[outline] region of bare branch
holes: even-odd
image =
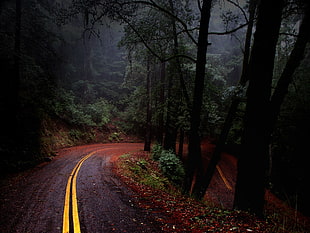
[[[233,33],[243,28],[248,25],[248,21],[247,23],[240,25],[238,27],[228,31],[222,32],[209,32],[209,35],[225,35]]]
[[[184,31],[192,41],[194,44],[198,45],[198,43],[195,39],[190,33],[190,31],[189,31],[186,23],[178,17],[172,13],[168,10],[159,5],[152,0],[148,1],[138,1],[133,0],[135,1],[126,2],[122,3],[122,5],[135,4],[141,4],[149,6],[155,8],[171,17],[181,24],[184,29]]]
[[[234,2],[231,0],[227,0],[227,1],[238,8],[242,13],[247,23],[249,21],[246,13],[242,7],[238,4]]]
[[[146,47],[149,52],[161,62],[166,62],[174,59],[178,57],[182,57],[187,59],[195,63],[196,63],[196,60],[193,58],[187,55],[181,54],[176,55],[166,58],[164,58],[157,54],[148,44],[143,37],[129,21],[120,14],[119,13],[119,17],[121,17],[128,25],[134,32],[139,38],[141,40],[140,42]]]
[[[175,55],[167,58],[162,61],[165,62],[172,60],[176,58],[184,58],[189,60],[193,62],[194,63],[198,62],[196,61],[197,60],[187,55],[181,54],[177,54],[179,55]]]
[[[280,32],[279,35],[283,35],[295,37],[299,37],[298,36],[297,34],[290,33]]]

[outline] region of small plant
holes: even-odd
[[[109,141],[112,142],[119,142],[121,140],[120,135],[120,133],[116,132],[112,133],[109,137]]]
[[[124,163],[128,170],[131,177],[135,180],[141,184],[149,186],[157,189],[164,190],[166,189],[168,184],[169,184],[168,179],[162,175],[159,171],[159,170],[154,169],[155,162],[150,159],[144,159],[131,157],[128,154],[122,158],[124,162]]]
[[[72,139],[77,140],[81,139],[83,135],[84,134],[80,131],[75,129],[71,129],[69,132],[69,135]]]
[[[172,151],[169,151],[163,150],[159,159],[159,164],[160,168],[165,176],[169,179],[174,183],[178,185],[181,185],[185,175],[185,171],[181,161],[180,160]]]
[[[159,144],[155,144],[154,146],[153,144],[151,151],[152,159],[156,161],[160,161],[159,160],[163,151],[163,149],[161,145]]]

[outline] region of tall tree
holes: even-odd
[[[176,119],[179,103],[176,103],[176,101],[179,102],[180,98],[174,98],[171,92],[173,83],[172,76],[169,80],[168,89],[168,99],[166,129],[164,149],[176,151],[177,130]],[[177,56],[180,54],[179,50],[179,41],[177,33],[176,23],[176,19],[174,17],[170,17],[170,22],[172,30],[171,29],[173,41],[172,53],[175,59],[171,61],[174,72],[174,76],[177,76],[180,82],[180,86],[187,102],[187,105],[189,105],[189,99],[182,71],[181,59]],[[175,16],[175,8],[173,0],[169,0],[169,4],[170,12]]]
[[[195,189],[193,193],[197,193],[202,183],[202,165],[201,158],[200,137],[199,133],[201,118],[201,112],[204,86],[205,74],[206,56],[208,44],[209,23],[211,14],[212,0],[204,0],[201,7],[200,30],[199,29],[198,43],[196,63],[196,70],[194,88],[193,98],[193,102],[191,112],[189,139],[188,152],[188,162],[186,186],[187,191],[191,190],[192,183],[194,178],[196,179]]]
[[[145,136],[144,151],[150,151],[151,147],[151,143],[152,135],[151,131],[152,127],[152,121],[151,123],[152,118],[151,107],[151,79],[150,62],[150,58],[148,55],[147,61],[146,88],[146,129]]]
[[[274,61],[276,48],[281,22],[282,11],[284,4],[284,0],[274,0],[276,1],[261,0],[258,9],[258,16],[252,51],[249,66],[249,85],[247,93],[247,100],[246,111],[244,121],[244,130],[242,138],[242,144],[240,156],[238,162],[238,171],[235,195],[234,206],[239,209],[251,211],[259,216],[263,216],[264,199],[266,180],[265,172],[268,163],[269,143],[270,137],[268,127],[269,123],[270,111],[271,84],[273,75]]]
[[[271,134],[272,132],[278,116],[280,112],[280,109],[285,97],[288,92],[288,88],[293,79],[293,75],[295,71],[304,57],[304,53],[307,45],[310,39],[310,3],[307,1],[305,1],[304,6],[304,16],[301,23],[296,41],[283,71],[278,81],[275,89],[272,96],[271,101],[270,132]]]
[[[211,181],[213,175],[216,169],[216,164],[220,161],[221,157],[221,153],[223,149],[225,144],[237,110],[240,102],[240,98],[238,96],[239,93],[236,93],[236,96],[234,96],[223,125],[218,141],[209,163],[207,169],[206,173],[203,178],[204,182],[201,186],[200,191],[197,197],[200,199],[202,199]],[[248,65],[250,53],[250,49],[255,15],[257,3],[257,0],[251,0],[249,6],[249,15],[248,26],[246,34],[244,49],[243,64],[241,77],[239,82],[239,86],[243,89],[248,79]]]

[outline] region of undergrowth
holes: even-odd
[[[245,212],[233,210],[229,210],[215,207],[206,203],[200,202],[182,194],[181,190],[165,176],[160,166],[160,160],[162,151],[159,147],[155,147],[157,154],[152,153],[140,152],[132,154],[126,154],[120,157],[116,165],[117,172],[125,183],[135,191],[140,197],[139,205],[143,208],[147,209],[156,213],[160,212],[167,217],[157,219],[162,226],[163,232],[255,232],[259,233],[262,232],[266,233],[273,232],[285,233],[292,232],[298,233],[305,232],[310,232],[304,227],[288,226],[283,224],[278,218],[273,218],[270,216],[264,220],[259,219],[252,215]]]

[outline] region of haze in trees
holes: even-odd
[[[239,160],[239,169],[234,207],[251,211],[261,216],[263,212],[265,187],[269,189],[305,213],[309,215],[309,191],[306,187],[308,171],[305,160],[309,134],[309,3],[303,0],[289,1],[263,1],[204,0],[194,1],[184,0],[154,1],[150,0],[52,1],[7,1],[0,2],[0,52],[2,77],[1,94],[1,108],[4,114],[1,123],[1,170],[16,170],[30,166],[43,160],[52,143],[52,122],[59,122],[69,128],[69,133],[64,136],[72,139],[70,143],[77,143],[78,139],[93,143],[95,130],[112,133],[110,138],[119,138],[119,134],[134,135],[145,142],[145,150],[149,150],[154,143],[161,144],[165,149],[177,152],[186,168],[186,175],[183,182],[184,191],[202,199],[223,151],[230,150]],[[217,145],[210,163],[203,165],[204,157],[200,148],[203,140],[211,141]]]

